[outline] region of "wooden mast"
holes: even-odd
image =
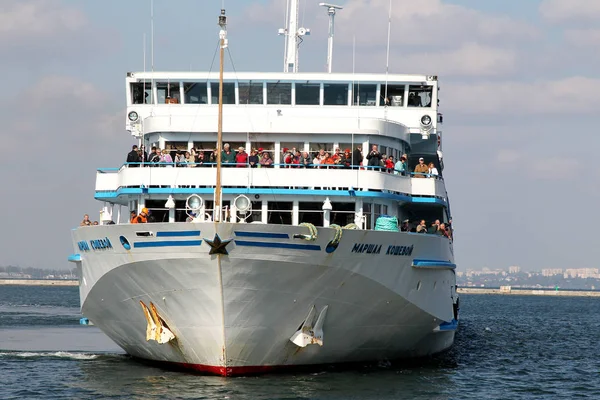
[[[219,26],[221,27],[220,36],[220,61],[219,84],[218,122],[217,149],[217,162],[216,183],[214,199],[214,222],[221,222],[222,218],[222,189],[221,180],[222,158],[222,136],[223,114],[223,84],[224,62],[224,51],[228,44],[226,28],[226,20],[225,9],[221,9],[221,14],[219,17]]]

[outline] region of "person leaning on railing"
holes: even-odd
[[[382,155],[378,150],[378,146],[373,144],[371,152],[367,155],[368,165],[370,167],[380,167],[378,168],[372,168],[376,170],[381,168],[381,165]]]
[[[419,158],[419,164],[417,164],[414,170],[414,177],[417,178],[425,178],[429,172],[429,167],[424,163],[424,159],[422,158],[423,157]]]
[[[132,147],[132,151],[128,153],[126,161],[129,165],[131,167],[139,167],[139,163],[141,162],[140,155],[138,151],[138,147],[137,145],[133,145]]]
[[[404,176],[406,174],[407,166],[406,158],[404,155],[395,163],[394,170],[394,174],[398,175],[399,174]]]

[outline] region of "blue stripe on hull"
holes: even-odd
[[[196,236],[200,236],[201,232],[199,231],[164,231],[162,232],[158,232],[156,233],[156,237],[185,237]]]
[[[134,248],[142,248],[165,247],[170,247],[199,246],[203,243],[201,240],[190,240],[186,241],[164,241],[142,242],[134,242]]]
[[[289,239],[289,235],[285,233],[279,233],[257,232],[251,232],[239,231],[235,231],[235,235],[239,237],[265,238]]]
[[[304,250],[321,251],[321,247],[317,245],[286,243],[260,242],[246,241],[235,240],[236,245],[241,246],[257,247],[268,248],[279,248],[299,250]]]
[[[79,254],[72,254],[68,257],[68,261],[71,262],[78,262],[82,261],[81,255]]]
[[[447,261],[437,260],[415,259],[413,261],[413,267],[428,268],[451,269],[456,269],[456,264]]]
[[[439,330],[442,331],[453,331],[457,330],[458,326],[458,321],[455,319],[454,319],[450,322],[445,322],[439,325]]]

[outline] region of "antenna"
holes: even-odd
[[[388,31],[387,43],[386,60],[386,80],[385,85],[384,104],[387,106],[389,102],[388,97],[388,79],[389,69],[390,47],[391,33],[392,11],[392,0],[390,0],[389,7]]]
[[[336,11],[344,8],[337,5],[326,3],[319,3],[319,6],[327,7],[328,11],[329,19],[329,29],[328,48],[327,65],[328,73],[332,73],[333,51],[334,27],[334,22]]]
[[[285,28],[279,29],[278,34],[286,36],[286,42],[285,46],[286,52],[285,57],[284,72],[298,72],[298,50],[304,36],[310,35],[310,29],[302,27],[298,28],[299,22],[299,0],[288,0],[288,12],[286,16],[287,27]]]
[[[151,69],[153,73],[154,71],[154,0],[151,0]]]

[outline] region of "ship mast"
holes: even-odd
[[[217,149],[216,184],[214,198],[214,222],[221,222],[222,216],[222,187],[221,183],[222,155],[222,136],[223,114],[223,84],[224,62],[224,49],[228,46],[227,31],[226,32],[227,19],[225,13],[225,9],[221,9],[221,13],[219,17],[219,25],[221,28],[219,35],[220,39],[220,61],[219,84],[218,122]]]
[[[288,12],[286,16],[286,28],[279,29],[279,35],[285,35],[286,39],[284,62],[284,72],[298,72],[298,62],[299,58],[298,53],[299,47],[305,35],[310,35],[310,29],[299,27],[299,15],[300,9],[299,0],[288,0]]]

